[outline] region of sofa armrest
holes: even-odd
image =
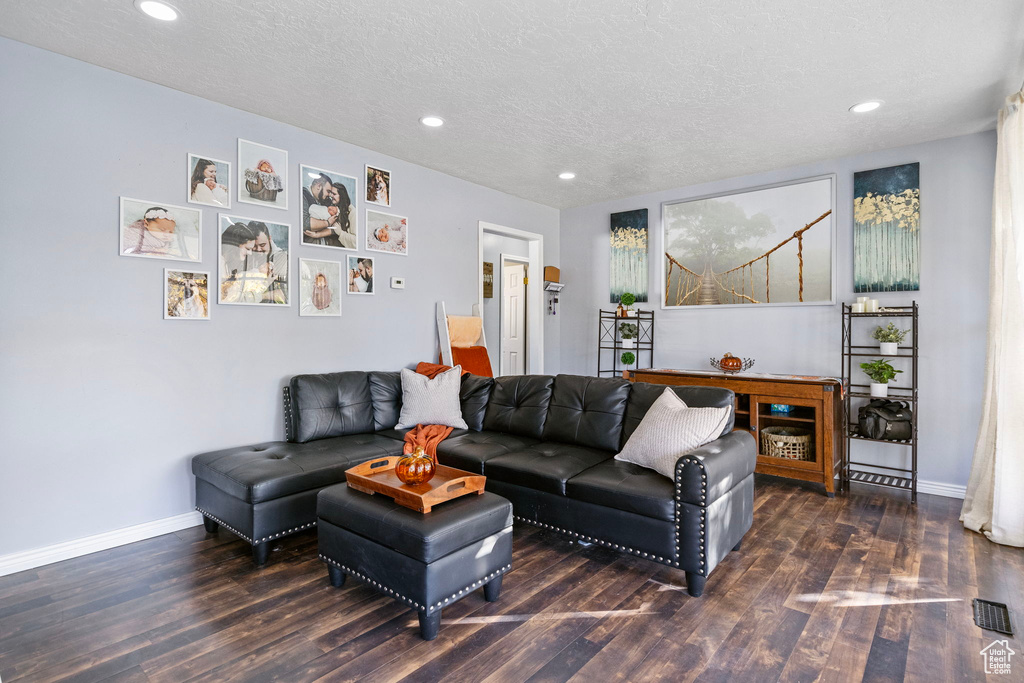
[[[742,481],[754,471],[757,456],[756,439],[747,431],[733,431],[707,444],[684,454],[677,460],[675,468],[676,498],[680,501],[696,505],[705,506],[716,500]]]

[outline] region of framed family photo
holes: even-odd
[[[408,255],[408,219],[400,216],[389,214],[368,209],[366,213],[366,246],[367,250],[392,254]]]
[[[357,213],[356,208],[357,178],[300,164],[302,195],[302,244],[350,250],[357,250]]]
[[[370,257],[348,256],[348,292],[351,294],[370,295],[374,294],[374,258]]]
[[[286,306],[290,304],[289,271],[289,258],[291,226],[287,224],[263,221],[226,214],[219,214],[219,281],[218,302],[224,304]]]
[[[238,201],[281,209],[288,209],[288,155],[287,151],[238,138]]]
[[[391,207],[391,172],[386,170],[366,165],[366,201],[369,203],[387,207]]]
[[[231,177],[231,163],[190,153],[188,153],[188,203],[227,208],[231,206],[229,185]]]
[[[119,253],[124,256],[195,262],[201,262],[202,215],[201,210],[169,204],[121,197],[119,212]]]
[[[341,317],[341,297],[342,291],[341,262],[306,259],[299,259],[300,288],[299,305],[299,315],[315,317],[330,316]]]
[[[209,284],[210,280],[210,273],[203,271],[183,271],[168,268],[164,270],[164,319],[171,320],[210,320]]]

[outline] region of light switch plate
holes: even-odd
[[[405,289],[405,277],[391,277],[391,288],[396,289]]]

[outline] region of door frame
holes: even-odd
[[[500,265],[499,272],[501,276],[498,290],[499,302],[498,348],[499,358],[498,366],[500,375],[505,374],[503,348],[504,337],[503,333],[504,313],[504,271],[506,261],[526,265],[527,280],[532,270],[529,257],[499,253]],[[525,326],[526,342],[524,346],[524,352],[526,356],[526,361],[523,365],[524,371],[528,370],[531,355],[529,342],[532,334],[529,317],[531,306],[527,292],[524,302],[526,306]]]
[[[526,370],[527,374],[544,374],[544,339],[542,258],[544,253],[543,235],[483,221],[478,222],[478,264],[477,268],[478,284],[478,293],[477,302],[482,316],[484,307],[483,286],[483,238],[485,233],[493,234],[525,240],[528,245],[528,255],[527,260],[531,276],[526,288],[527,306],[527,357]],[[500,371],[500,336],[499,339],[499,361],[498,365]]]

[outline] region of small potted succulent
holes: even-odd
[[[623,317],[635,317],[637,312],[631,308],[636,301],[636,297],[633,293],[625,292],[620,297],[620,302],[624,308],[623,313]]]
[[[638,327],[636,323],[623,322],[619,324],[619,329],[621,340],[621,344],[623,348],[633,348],[638,332]]]
[[[894,381],[897,374],[903,371],[895,369],[887,360],[879,359],[868,363],[861,363],[860,367],[868,376],[872,381],[870,385],[870,396],[877,398],[884,398],[888,396],[888,381]]]
[[[880,354],[893,356],[897,355],[899,346],[903,341],[910,330],[900,330],[891,322],[885,327],[877,326],[872,337],[880,343]]]

